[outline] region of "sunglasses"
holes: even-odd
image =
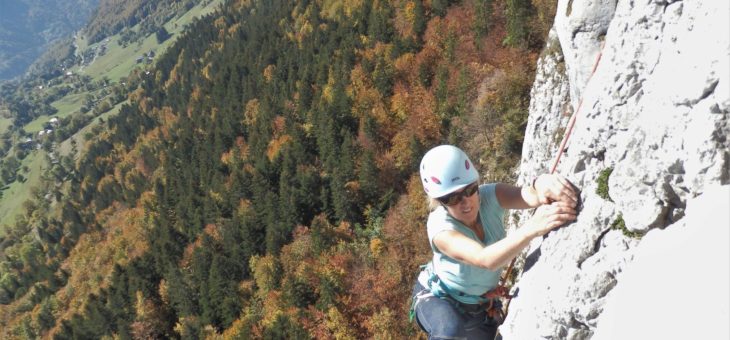
[[[438,201],[443,204],[449,206],[453,206],[459,204],[464,197],[470,197],[475,194],[479,187],[478,182],[473,182],[467,186],[462,190],[458,192],[454,192],[444,196],[437,198]]]

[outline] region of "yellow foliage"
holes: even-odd
[[[333,95],[335,80],[334,78],[332,69],[329,70],[328,80],[327,84],[323,87],[322,92],[322,98],[329,104],[331,104],[333,100]]]
[[[202,330],[201,338],[203,338],[207,340],[223,340],[223,339],[222,335],[218,334],[216,327],[215,327],[211,325],[205,325]]]
[[[281,297],[281,292],[277,291],[270,291],[260,296],[267,302],[263,304],[262,317],[260,323],[264,328],[268,328],[272,326],[276,320],[278,316],[284,314],[284,312],[281,307],[282,306]]]
[[[241,199],[238,206],[237,211],[236,211],[239,216],[244,216],[249,215],[252,211],[252,205],[250,200],[245,199]]]
[[[257,292],[259,296],[266,296],[276,285],[279,279],[280,273],[280,269],[279,264],[275,256],[271,255],[259,256],[256,255],[251,257],[249,261],[249,266],[252,272],[252,275],[258,288]]]
[[[246,8],[250,8],[253,2],[250,0],[236,0],[238,1],[234,1],[231,5],[232,8],[237,11],[240,11]]]
[[[149,190],[142,193],[138,201],[138,207],[152,206],[156,205],[157,201],[156,195],[154,191]]]
[[[214,21],[214,26],[217,28],[221,29],[226,27],[227,26],[226,22],[225,17],[222,16],[220,17]]]
[[[161,279],[161,280],[158,287],[158,292],[163,303],[167,305],[169,305],[170,301],[169,300],[169,292],[168,285],[165,279]]]
[[[283,246],[280,253],[280,257],[283,271],[289,275],[293,275],[295,277],[305,277],[313,273],[313,265],[307,260],[312,257],[312,242],[310,233],[308,228],[299,225],[295,230],[294,240],[289,244]]]
[[[259,109],[260,105],[258,99],[254,98],[256,99],[249,100],[246,104],[243,123],[248,126],[254,125],[256,121],[259,114]]]
[[[229,36],[231,36],[237,32],[240,28],[241,27],[241,23],[236,23],[234,24],[228,28],[227,32]]]
[[[360,189],[360,185],[359,181],[348,181],[344,186],[348,193],[357,193]]]
[[[222,335],[223,339],[227,340],[231,340],[246,339],[250,337],[249,330],[251,326],[251,317],[248,315],[242,315],[240,318],[235,320],[228,329],[225,330]]]
[[[264,68],[263,75],[264,79],[268,82],[270,82],[272,80],[274,73],[276,70],[276,65],[272,64],[270,64]]]
[[[370,242],[369,248],[374,257],[378,257],[382,253],[384,245],[383,246],[383,241],[379,238],[373,238]]]
[[[185,316],[180,318],[174,327],[174,331],[183,339],[192,339],[198,337],[196,330],[201,328],[201,323],[197,316]]]
[[[410,207],[409,211],[410,215],[404,217],[407,219],[411,219],[421,221],[425,221],[426,218],[429,212],[428,203],[428,198],[424,192],[420,177],[415,173],[408,182],[407,191],[407,201]]]
[[[416,17],[415,13],[416,3],[413,1],[407,1],[403,8],[405,19],[412,25],[415,21]],[[420,1],[422,0],[418,0],[416,1]]]
[[[222,154],[220,159],[222,163],[229,166],[232,164],[231,159],[232,154],[230,150],[226,152],[225,152]]]
[[[412,0],[406,1],[404,5],[396,7],[395,16],[393,23],[394,28],[398,32],[401,37],[414,37],[415,33],[413,30],[415,19],[416,18],[415,11],[416,3]],[[421,0],[414,0],[417,1],[423,1]]]
[[[360,8],[363,4],[363,0],[322,0],[321,7],[320,15],[325,18],[337,21],[341,21],[348,18],[351,18],[354,11]]]
[[[325,323],[327,328],[331,333],[334,338],[338,340],[355,340],[354,331],[350,329],[349,324],[347,320],[337,308],[331,307],[327,312]]]
[[[146,305],[144,297],[141,291],[136,291],[136,294],[135,313],[138,318],[142,318],[146,316],[146,315],[149,310]]]
[[[223,203],[224,199],[224,198],[221,193],[211,190],[208,191],[208,196],[212,199],[217,203],[219,204]]]
[[[366,323],[367,328],[372,334],[372,338],[376,340],[393,340],[402,338],[403,335],[398,333],[400,327],[397,320],[398,318],[397,313],[393,312],[390,308],[384,307],[371,316]]]
[[[151,99],[147,97],[142,97],[138,103],[138,106],[142,112],[147,113],[149,113],[153,105]]]
[[[58,291],[55,295],[59,305],[58,310],[65,311],[57,317],[57,326],[63,320],[69,320],[74,313],[82,313],[87,296],[93,293],[98,295],[100,289],[106,287],[109,283],[115,263],[124,266],[133,259],[142,255],[148,248],[145,230],[145,212],[143,208],[137,208],[129,209],[116,202],[112,206],[98,213],[97,222],[102,225],[102,231],[91,231],[83,234],[62,265],[63,270],[72,273],[66,286]]]
[[[407,118],[409,110],[409,93],[406,91],[396,91],[391,98],[391,110],[394,114],[396,118],[402,122]]]
[[[212,64],[213,63],[209,63],[203,68],[201,73],[206,80],[212,80],[211,74]],[[193,93],[193,98],[196,98],[196,93]]]

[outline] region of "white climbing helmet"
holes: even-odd
[[[461,149],[451,145],[440,145],[429,150],[424,156],[420,164],[420,175],[424,189],[428,196],[432,198],[438,198],[460,189],[478,180],[479,176],[477,171],[468,157]]]

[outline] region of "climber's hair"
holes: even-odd
[[[442,205],[437,199],[433,198],[427,196],[426,198],[427,200],[429,211],[433,211],[437,208]]]

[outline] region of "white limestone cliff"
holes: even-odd
[[[531,244],[515,289],[517,293],[510,306],[508,316],[500,331],[505,339],[590,339],[596,334],[607,334],[614,323],[602,321],[603,310],[615,305],[614,287],[624,287],[624,272],[636,267],[635,258],[672,229],[700,228],[698,215],[727,224],[730,206],[708,212],[687,208],[688,201],[730,182],[730,2],[724,1],[619,0],[560,0],[553,29],[542,57],[538,62],[519,176],[523,184],[536,174],[549,171],[570,115],[582,104],[568,147],[557,169],[581,189],[582,208],[577,222],[555,231]],[[730,272],[727,253],[719,252],[720,256],[704,260],[717,271],[702,274],[707,278],[727,277]],[[596,194],[600,175],[608,172],[608,198]],[[682,298],[667,295],[667,304],[656,308],[681,308]],[[664,275],[662,266],[656,273],[645,269],[642,274],[648,277]],[[527,213],[512,215],[512,223],[529,218]],[[676,268],[676,275],[690,274],[692,268]],[[652,315],[646,315],[646,326],[650,329]],[[722,241],[726,251],[730,246],[730,238]],[[600,60],[593,75],[592,69],[600,53]],[[730,304],[727,299],[716,303]]]

